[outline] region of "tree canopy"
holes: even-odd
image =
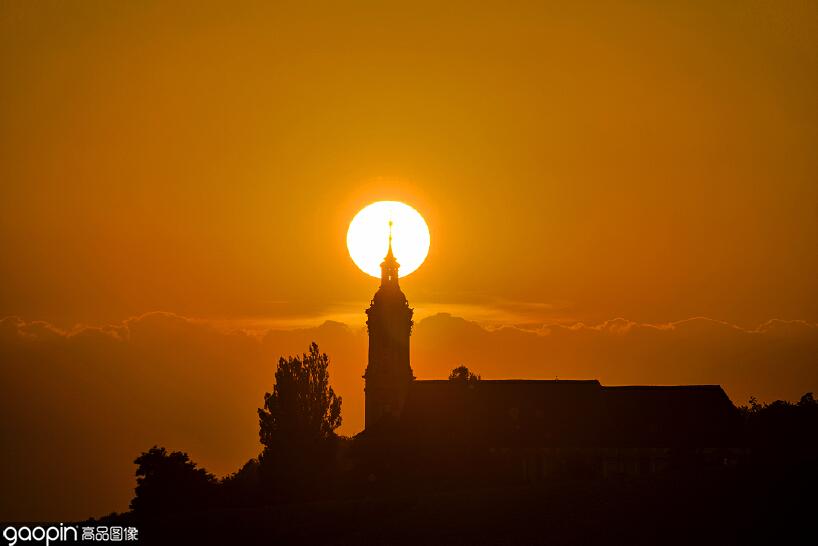
[[[198,468],[195,462],[191,461],[187,453],[176,451],[170,453],[163,447],[154,446],[135,459],[137,482],[134,496],[129,507],[135,512],[145,514],[158,514],[196,509],[206,506],[213,500],[218,482],[215,477],[202,468]]]
[[[308,354],[280,358],[275,376],[276,382],[272,393],[266,393],[264,399],[264,407],[258,410],[260,425],[260,439],[265,448],[275,447],[282,440],[290,441],[303,440],[310,441],[327,439],[334,436],[334,432],[341,424],[341,398],[336,395],[329,383],[328,356],[319,352],[318,344],[312,342]]]
[[[461,365],[454,368],[450,374],[448,378],[451,381],[462,381],[466,382],[473,381],[479,381],[481,378],[481,376],[473,373],[465,365]]]
[[[341,397],[337,396],[329,383],[329,357],[320,352],[317,343],[310,344],[309,352],[300,356],[280,357],[275,375],[275,385],[272,392],[264,395],[264,407],[259,409],[260,441],[264,447],[259,459],[262,478],[273,482],[281,490],[306,494],[326,481],[336,446],[337,437],[334,431],[341,425]]]

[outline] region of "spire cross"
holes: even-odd
[[[392,231],[393,223],[390,219],[388,223],[389,227],[389,237],[388,250],[383,262],[381,264],[382,276],[381,274],[382,282],[394,282],[397,286],[397,273],[399,266],[394,256],[392,248]]]

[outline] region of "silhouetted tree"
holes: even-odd
[[[764,405],[760,404],[755,396],[751,396],[748,401],[748,405],[743,405],[738,407],[739,412],[746,421],[753,415],[757,415],[764,407]]]
[[[272,393],[265,393],[264,406],[258,410],[261,442],[264,447],[259,459],[261,475],[266,485],[278,489],[273,494],[307,496],[315,493],[332,471],[337,438],[334,431],[341,425],[341,400],[329,384],[328,355],[320,353],[316,343],[312,343],[308,354],[297,357],[280,358],[275,376],[276,382]]]
[[[813,393],[809,392],[804,394],[796,404],[779,399],[768,404],[760,404],[755,397],[751,397],[748,404],[738,407],[739,411],[744,419],[746,431],[750,445],[757,447],[808,446],[818,446],[818,440],[812,431],[818,429],[818,402],[814,398]]]
[[[451,381],[463,381],[467,382],[472,381],[479,381],[481,378],[481,376],[473,373],[465,365],[461,365],[454,368],[450,374],[448,378]]]
[[[262,499],[260,485],[259,464],[258,460],[254,458],[245,463],[238,471],[223,478],[220,483],[220,501],[223,505],[230,506],[250,506],[258,504]]]
[[[801,398],[798,403],[798,406],[808,408],[813,408],[818,407],[818,403],[815,399],[812,392],[806,392]]]
[[[168,453],[164,447],[155,446],[135,459],[137,482],[135,495],[130,504],[131,510],[142,515],[157,515],[172,512],[188,511],[205,507],[213,502],[218,482],[214,476],[191,461],[187,453],[177,451]]]

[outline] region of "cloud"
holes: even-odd
[[[219,475],[230,473],[259,451],[256,409],[272,386],[278,356],[304,352],[313,339],[331,358],[331,381],[343,400],[344,433],[353,434],[363,427],[363,374],[367,356],[366,329],[328,320],[319,326],[296,329],[266,329],[240,322],[198,320],[159,311],[101,327],[57,328],[46,322],[9,317],[0,320],[0,442],[0,480],[6,493],[0,501],[0,520],[81,518],[127,508],[134,484],[134,456],[155,444],[188,451],[193,459]],[[778,398],[795,399],[808,390],[818,391],[818,324],[774,319],[750,329],[702,317],[661,324],[646,324],[618,318],[593,325],[580,323],[521,326],[487,326],[443,312],[417,320],[412,339],[412,364],[417,378],[444,378],[453,367],[463,362],[485,378],[597,378],[605,384],[720,383],[735,402],[742,403],[752,394],[765,401]]]
[[[421,322],[418,326],[413,346],[413,366],[418,377],[443,376],[444,364],[464,363],[485,377],[596,378],[606,384],[693,384],[710,383],[721,384],[735,402],[744,402],[752,394],[762,399],[797,398],[805,391],[818,388],[818,325],[801,321],[770,321],[754,329],[746,329],[724,322],[702,317],[661,324],[638,323],[620,318],[593,325],[580,323],[548,325],[534,330],[512,327],[487,330],[472,322],[445,315],[438,315]]]
[[[307,330],[271,331],[264,334],[227,329],[169,313],[150,313],[107,327],[80,327],[67,331],[42,323],[11,317],[0,320],[0,437],[3,447],[0,478],[4,491],[16,492],[0,499],[0,520],[81,518],[127,508],[134,484],[132,460],[154,443],[188,451],[199,462],[218,474],[228,474],[259,451],[256,408],[262,403],[264,392],[272,389],[277,356],[303,352],[314,339],[333,357],[333,383],[345,400],[345,415],[362,414],[362,398],[351,395],[362,388],[361,375],[366,355],[365,334],[334,322]]]

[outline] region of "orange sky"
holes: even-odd
[[[349,261],[343,240],[351,216],[366,203],[383,198],[406,199],[428,218],[434,240],[428,263],[404,284],[414,304],[485,304],[500,300],[556,306],[545,318],[673,320],[702,315],[752,326],[771,318],[818,319],[818,100],[818,8],[810,2],[760,2],[728,8],[705,2],[658,8],[651,3],[612,3],[581,10],[567,6],[544,8],[504,2],[500,8],[414,3],[390,7],[331,3],[321,8],[278,5],[171,6],[129,2],[4,4],[0,16],[0,95],[1,267],[0,313],[71,323],[115,320],[157,309],[209,317],[319,315],[328,304],[368,301],[374,284]]]
[[[738,403],[750,395],[793,398],[818,386],[818,281],[818,6],[810,2],[604,2],[590,6],[514,2],[327,3],[329,4],[92,2],[3,3],[0,10],[0,317],[17,316],[0,324],[1,383],[8,407],[38,426],[50,423],[46,410],[30,404],[45,375],[70,379],[64,402],[90,407],[67,420],[68,429],[117,425],[92,419],[117,400],[88,394],[138,382],[122,421],[129,434],[106,449],[116,466],[84,463],[81,441],[68,434],[77,482],[47,506],[33,496],[20,518],[33,514],[84,516],[126,507],[135,451],[164,441],[223,475],[255,453],[255,415],[278,355],[301,350],[326,318],[346,323],[351,333],[328,342],[344,401],[345,434],[361,429],[364,310],[378,283],[355,268],[345,249],[346,228],[354,213],[373,200],[404,200],[425,215],[433,237],[429,259],[401,284],[427,333],[413,338],[413,365],[419,377],[440,376],[462,360],[487,376],[597,377],[606,382],[720,382]],[[154,375],[141,373],[148,353],[178,385],[200,372],[210,398],[181,389],[151,394]],[[201,331],[164,322],[150,343],[118,335],[157,311],[172,313],[183,324],[209,325]],[[25,462],[41,437],[8,421],[0,431],[23,447],[8,456]],[[533,360],[525,366],[504,365],[510,347],[528,347]],[[211,424],[200,431],[188,421],[208,407]],[[248,329],[269,337],[232,346]],[[80,477],[94,468],[93,492],[84,491]],[[108,331],[74,330],[77,325],[104,326]]]

